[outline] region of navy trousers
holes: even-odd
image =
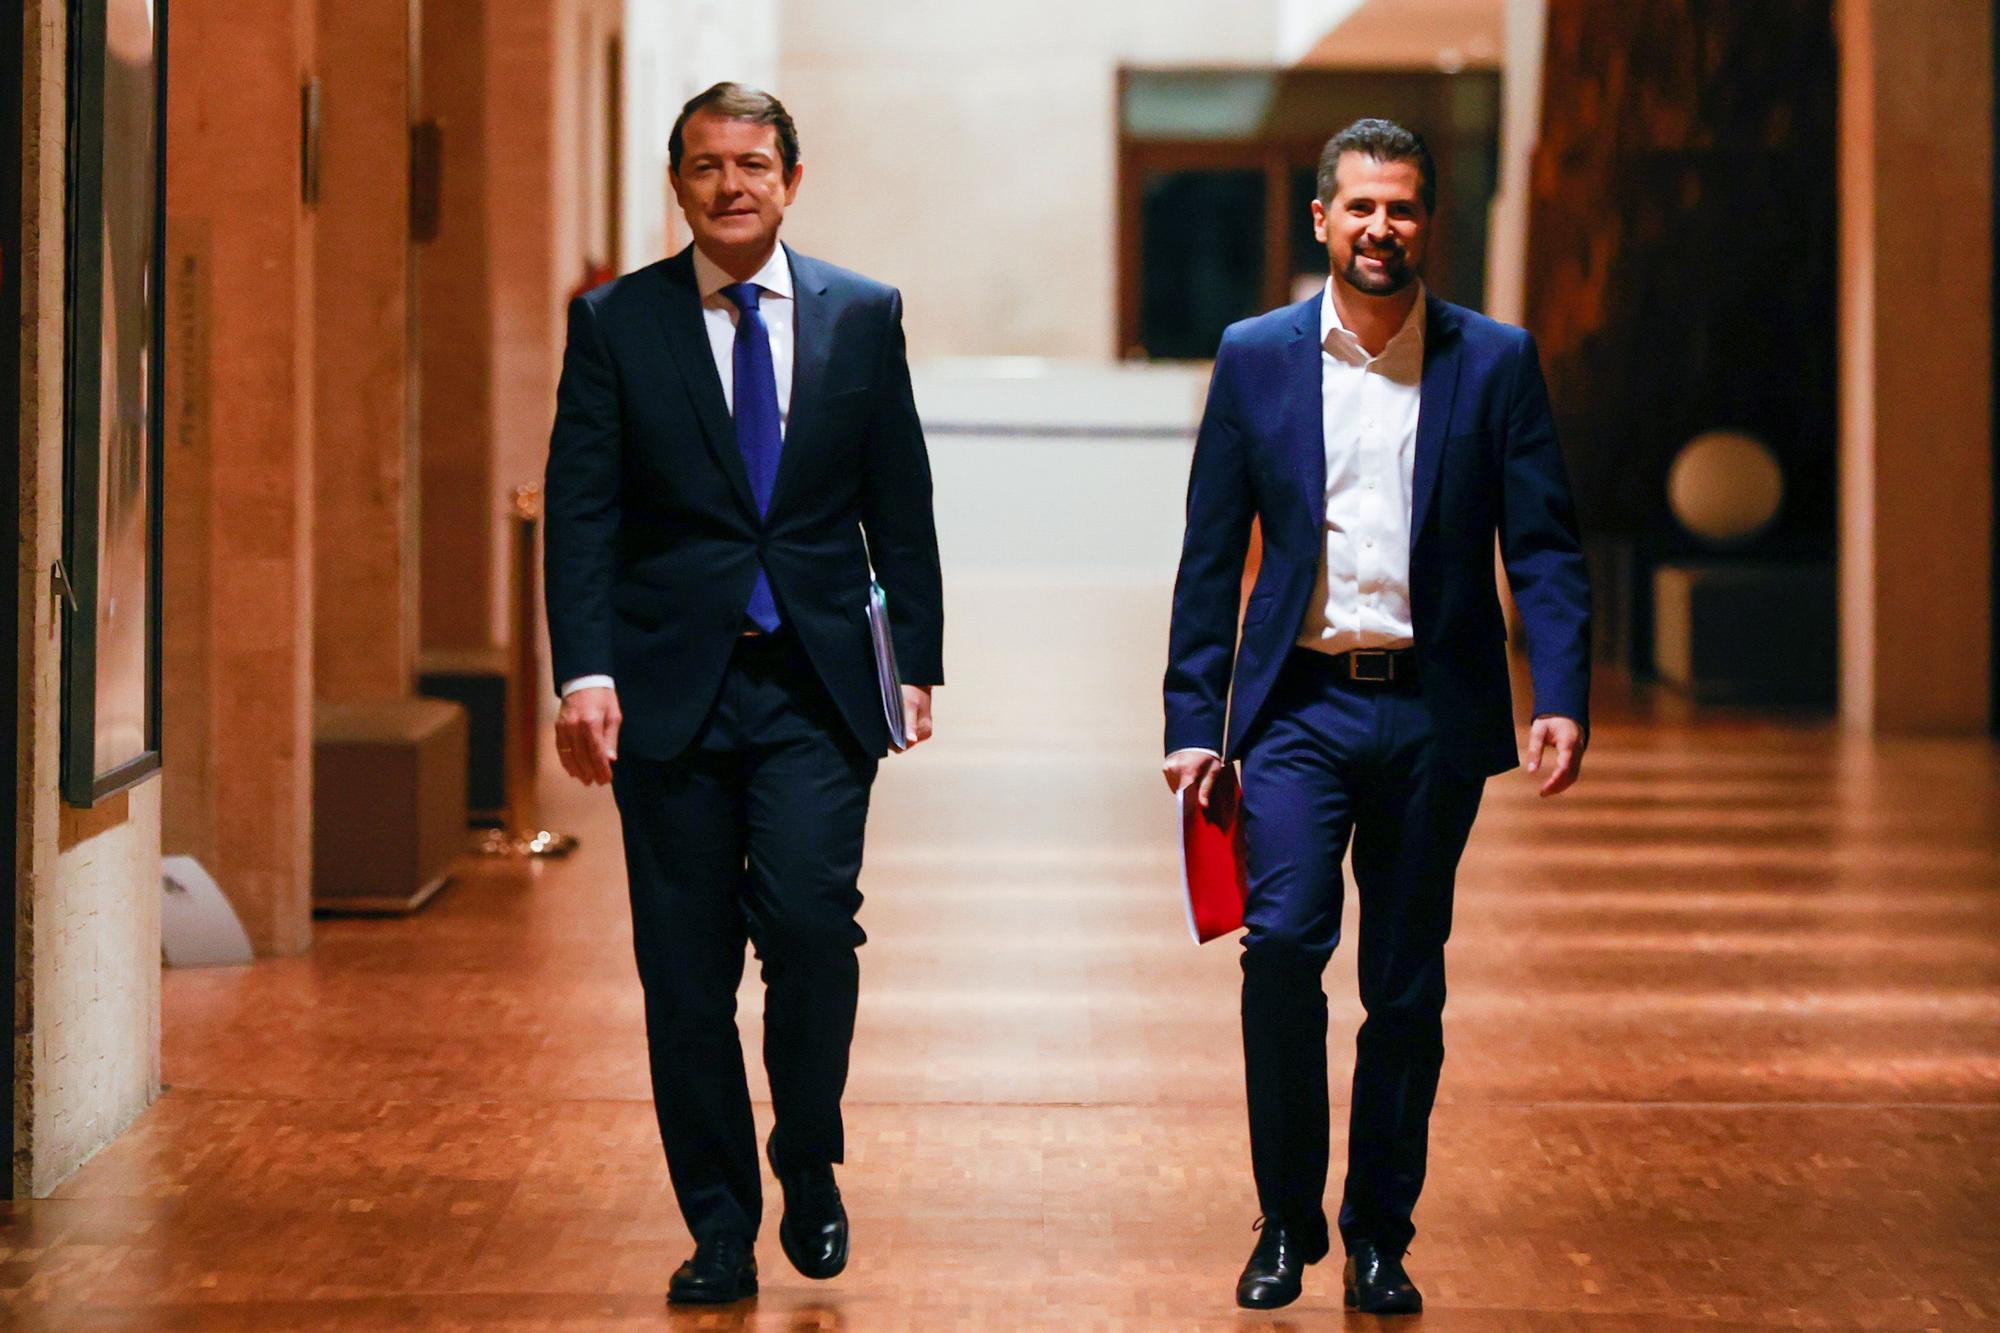
[[[1365,685],[1343,679],[1333,658],[1294,649],[1244,750],[1242,782],[1249,876],[1243,956],[1242,1017],[1253,1168],[1265,1217],[1323,1238],[1330,1135],[1327,1054],[1327,1002],[1320,978],[1342,932],[1342,860],[1350,845],[1360,909],[1358,971],[1366,1017],[1358,1036],[1348,1139],[1348,1170],[1338,1223],[1347,1248],[1368,1239],[1390,1254],[1402,1254],[1414,1233],[1411,1218],[1425,1176],[1429,1119],[1443,1056],[1444,948],[1450,929],[1455,870],[1477,811],[1484,782],[1457,773],[1435,743],[1431,716],[1415,684]]]
[[[638,969],[642,983],[656,1113],[673,1187],[691,1234],[700,1242],[727,1232],[754,1240],[761,1216],[761,1168],[735,1011],[748,940],[755,947],[765,985],[764,1055],[774,1111],[773,1151],[782,1169],[843,1160],[841,1104],[856,1013],[862,840],[876,760],[860,748],[791,633],[740,638],[715,706],[693,745],[670,762],[621,756],[612,782],[623,826]]]

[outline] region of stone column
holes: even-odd
[[[491,498],[494,488],[492,458],[494,422],[488,196],[489,141],[486,129],[488,24],[494,7],[475,0],[425,0],[423,11],[421,116],[438,122],[443,138],[439,236],[424,246],[419,259],[421,494],[419,627],[422,648],[477,649],[494,643],[490,612],[494,597]]]
[[[314,4],[309,0],[273,0],[257,6],[177,5],[169,26],[169,365],[178,365],[166,410],[164,679],[164,850],[197,854],[229,895],[260,954],[296,954],[309,946],[313,550],[314,223],[301,192],[300,89],[314,69]]]
[[[17,468],[18,539],[13,568],[19,614],[12,740],[16,748],[14,978],[12,1023],[13,1103],[0,1111],[13,1117],[12,1157],[0,1167],[10,1172],[14,1198],[42,1197],[142,1113],[159,1093],[161,781],[156,777],[84,810],[60,801],[63,640],[49,572],[63,550],[65,491],[65,342],[68,13],[61,0],[29,0],[20,14],[22,49],[20,140],[3,151],[20,153],[20,248],[7,256],[6,280],[19,296],[19,325],[0,336],[18,337],[19,449],[3,466]]]
[[[1992,357],[1993,8],[1983,0],[1840,0],[1840,575],[1842,716],[1848,727],[1863,732],[1983,731],[1990,723],[1992,627]]]
[[[409,155],[411,48],[410,0],[351,0],[318,6],[318,63],[324,87],[320,201],[315,218],[316,363],[314,692],[319,699],[344,702],[404,696],[411,686],[416,630],[416,475],[411,413]]]
[[[421,642],[426,650],[482,649],[507,642],[510,567],[507,516],[514,486],[540,480],[561,347],[560,286],[554,258],[556,0],[527,0],[501,7],[469,0],[425,0],[422,86],[425,114],[442,125],[444,166],[440,235],[423,249],[421,262],[422,468]]]
[[[511,638],[512,496],[517,486],[542,480],[564,335],[563,304],[567,289],[582,277],[581,257],[565,256],[559,269],[555,252],[556,206],[556,0],[525,1],[491,8],[488,19],[486,152],[488,163],[488,226],[492,309],[493,461],[483,512],[494,593],[487,609],[493,642],[506,643]]]
[[[1533,154],[1540,127],[1542,67],[1546,39],[1547,0],[1505,0],[1505,48],[1502,66],[1503,98],[1498,188],[1491,204],[1486,281],[1486,314],[1517,325],[1524,320],[1528,210]]]

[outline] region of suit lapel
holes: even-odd
[[[1456,316],[1446,303],[1427,293],[1425,340],[1420,404],[1412,482],[1411,540],[1414,547],[1421,533],[1437,484],[1442,448],[1448,433],[1457,387],[1461,358],[1460,333]]]
[[[707,444],[747,511],[756,516],[756,504],[707,336],[693,262],[691,246],[672,258],[662,271],[665,291],[660,306],[661,323],[672,361],[691,398]]]
[[[794,312],[793,369],[790,402],[786,418],[785,437],[769,505],[774,512],[780,504],[820,421],[820,409],[826,390],[826,372],[831,350],[832,311],[828,297],[828,285],[818,263],[784,246],[793,278]]]
[[[1296,306],[1292,336],[1286,345],[1285,388],[1291,419],[1288,434],[1293,467],[1309,509],[1307,517],[1315,531],[1325,522],[1326,486],[1325,413],[1323,403],[1323,375],[1320,330],[1322,296],[1316,296]]]

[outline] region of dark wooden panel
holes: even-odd
[[[1651,564],[1691,549],[1665,508],[1665,474],[1677,448],[1702,429],[1746,429],[1771,443],[1787,475],[1786,509],[1756,550],[1772,557],[1831,558],[1834,548],[1837,446],[1836,353],[1836,54],[1828,0],[1639,0],[1611,6],[1593,0],[1551,0],[1541,136],[1533,166],[1528,239],[1527,321],[1540,343],[1588,535],[1631,543],[1641,591]]]

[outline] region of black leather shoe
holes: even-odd
[[[1252,1309],[1268,1309],[1282,1307],[1296,1300],[1301,1293],[1304,1268],[1324,1258],[1330,1249],[1324,1232],[1310,1235],[1301,1227],[1259,1220],[1261,1235],[1238,1281],[1235,1297],[1239,1306]]]
[[[694,1256],[681,1265],[670,1281],[667,1298],[672,1304],[727,1304],[755,1295],[758,1289],[757,1269],[751,1243],[740,1236],[727,1234],[698,1242]]]
[[[1350,1252],[1344,1271],[1345,1305],[1365,1314],[1413,1314],[1422,1311],[1422,1297],[1405,1270],[1401,1256],[1385,1254],[1372,1242],[1358,1241]]]
[[[787,1172],[780,1169],[774,1153],[775,1134],[767,1143],[767,1157],[784,1193],[784,1212],[778,1232],[783,1252],[798,1272],[811,1279],[826,1280],[843,1272],[849,1256],[849,1222],[831,1164],[820,1164]]]

